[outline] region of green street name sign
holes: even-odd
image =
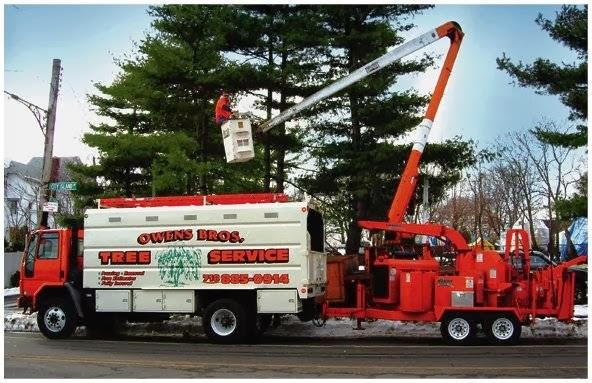
[[[65,191],[77,190],[77,183],[75,182],[57,182],[55,183],[50,183],[49,185],[49,189],[51,190],[58,191],[67,190]]]

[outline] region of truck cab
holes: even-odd
[[[51,337],[57,331],[67,312],[74,318],[75,311],[80,311],[79,299],[76,299],[77,291],[81,285],[83,231],[76,228],[67,228],[63,229],[40,229],[33,232],[29,235],[20,268],[20,295],[17,301],[17,306],[31,312],[42,311],[49,304],[57,304],[68,309],[55,309],[38,318],[40,330],[47,336]]]
[[[65,288],[65,283],[74,281],[75,276],[80,273],[82,265],[82,253],[83,231],[79,229],[75,241],[75,247],[73,243],[72,229],[43,229],[32,232],[29,236],[20,267],[20,287],[19,308],[31,308],[34,312],[37,308],[39,294],[46,290],[58,291]]]

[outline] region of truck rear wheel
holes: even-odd
[[[212,341],[218,343],[238,343],[244,341],[247,334],[248,327],[248,319],[245,310],[241,304],[231,299],[221,299],[215,301],[205,308],[203,318],[203,327],[207,337]]]
[[[459,313],[450,313],[445,315],[441,323],[440,329],[443,337],[449,344],[460,345],[468,344],[474,340],[476,333],[476,324],[469,316]]]
[[[487,336],[490,342],[501,345],[508,345],[517,343],[521,334],[521,326],[520,324],[513,315],[501,314],[492,318],[488,322],[484,323]]]
[[[72,303],[68,300],[61,298],[53,298],[44,303],[41,304],[37,316],[37,322],[41,333],[48,338],[53,339],[63,339],[69,337],[75,330],[77,326],[77,315]]]

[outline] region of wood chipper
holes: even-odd
[[[563,321],[571,320],[573,312],[574,275],[570,270],[571,266],[586,262],[585,256],[566,263],[530,271],[530,240],[525,230],[510,230],[507,235],[506,252],[500,255],[497,251],[469,248],[461,233],[444,225],[403,223],[403,219],[416,186],[419,170],[419,162],[464,35],[459,25],[454,22],[448,22],[407,42],[324,88],[261,125],[259,131],[264,132],[285,121],[301,111],[398,60],[444,37],[448,37],[451,43],[423,120],[417,127],[416,138],[394,197],[386,221],[359,221],[359,225],[371,233],[372,245],[365,248],[362,256],[328,257],[328,284],[322,307],[322,317],[357,317],[359,328],[362,321],[368,319],[382,319],[408,321],[440,321],[442,336],[452,343],[462,344],[470,342],[476,335],[479,329],[483,330],[491,341],[499,344],[512,343],[519,339],[522,325],[530,323],[537,317],[555,317]],[[429,236],[445,243],[446,257],[436,254],[429,244],[417,244],[415,239],[420,236]],[[253,152],[241,158],[248,160]]]

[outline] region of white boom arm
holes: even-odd
[[[286,121],[299,112],[308,108],[322,100],[347,87],[352,84],[361,80],[373,73],[414,52],[440,39],[440,38],[435,28],[397,47],[391,51],[365,65],[346,76],[341,78],[330,85],[318,91],[297,104],[282,112],[270,120],[263,123],[260,127],[260,131],[265,132],[277,125]]]

